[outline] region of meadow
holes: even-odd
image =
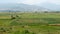
[[[18,13],[20,12],[12,13],[7,12],[3,13],[1,11],[0,16],[0,34],[60,34],[60,25],[53,25],[53,26],[49,24],[60,24],[60,13]],[[14,19],[12,19],[11,15],[12,15],[16,18]],[[18,17],[16,17],[17,14]]]

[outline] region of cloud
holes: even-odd
[[[16,3],[21,2],[22,4],[23,0],[0,0],[0,3]]]
[[[60,0],[22,0],[21,2],[17,0],[18,2],[16,3],[20,3],[29,4],[33,5],[32,4],[36,5],[34,4],[41,4],[45,2],[47,3],[50,2],[48,3],[60,4]]]
[[[50,2],[48,3],[60,4],[60,0],[0,0],[0,3],[21,3],[34,5],[39,4],[41,4],[46,2],[46,3]]]
[[[60,0],[47,0],[46,2],[57,4],[59,4],[60,6]]]
[[[25,0],[21,2],[17,2],[19,3],[30,4],[30,5],[35,4],[41,3],[47,1],[45,0]]]

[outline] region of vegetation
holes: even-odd
[[[60,24],[60,13],[18,13],[17,11],[16,15],[15,15],[11,16],[12,12],[11,14],[7,13],[0,13],[0,34],[60,34],[60,25],[55,25],[51,26],[50,24]],[[14,18],[12,17],[14,16]]]

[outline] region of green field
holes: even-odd
[[[58,25],[52,26],[48,24],[60,24],[60,13],[19,13],[17,12],[16,14],[10,13],[11,14],[7,13],[0,13],[0,34],[60,34],[60,25]],[[15,16],[18,15],[19,17],[14,18],[16,19],[11,19],[11,15]]]

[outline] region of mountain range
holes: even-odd
[[[21,3],[20,4],[14,3],[10,4],[0,4],[0,11],[10,11],[8,10],[13,11],[47,11],[50,10],[43,7],[34,5],[30,5]]]
[[[34,5],[25,4],[21,3],[10,3],[4,4],[0,4],[0,11],[10,11],[8,10],[13,11],[53,11],[51,10],[56,11],[60,11],[60,5],[55,4],[51,3],[48,2],[47,4],[45,1],[45,3]]]
[[[46,3],[38,4],[37,5],[45,8],[48,9],[55,11],[60,11],[60,5],[58,4],[50,3],[48,2],[44,2]]]

